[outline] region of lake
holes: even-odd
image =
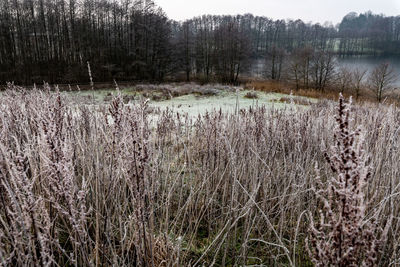
[[[398,57],[378,57],[366,56],[362,56],[360,57],[353,57],[337,58],[338,64],[339,66],[343,66],[348,68],[351,70],[357,69],[357,68],[361,70],[367,70],[369,74],[376,66],[384,62],[389,62],[393,68],[398,78],[395,85],[400,86],[400,58]]]
[[[342,66],[346,67],[352,70],[359,68],[361,70],[367,70],[368,72],[366,78],[370,72],[378,65],[383,62],[389,62],[394,69],[396,74],[397,74],[398,78],[396,85],[400,87],[400,57],[384,57],[380,56],[376,57],[370,56],[359,56],[355,57],[338,57],[337,60],[338,64],[338,68]],[[265,77],[265,59],[259,59],[254,61],[249,72],[250,75],[261,78]]]

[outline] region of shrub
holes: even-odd
[[[253,99],[257,99],[258,97],[257,93],[252,91],[251,92],[247,92],[245,96],[245,98]]]

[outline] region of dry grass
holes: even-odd
[[[307,98],[296,98],[288,96],[289,97],[283,97],[278,100],[277,101],[277,102],[286,103],[292,103],[298,105],[308,106],[312,104],[312,102]]]
[[[0,98],[0,237],[0,264],[4,266],[42,266],[46,265],[79,266],[214,266],[252,265],[307,266],[312,264],[305,245],[305,239],[309,232],[309,214],[318,220],[321,204],[313,192],[314,179],[319,176],[323,186],[333,173],[324,158],[324,151],[332,145],[335,126],[336,102],[322,101],[307,110],[272,110],[260,107],[243,110],[237,114],[211,112],[192,121],[188,116],[167,110],[153,117],[145,102],[125,106],[122,97],[116,93],[109,105],[74,105],[55,92],[9,88]],[[350,129],[357,125],[364,134],[364,152],[371,167],[371,176],[365,189],[366,219],[374,218],[377,229],[383,228],[389,215],[393,215],[393,223],[377,259],[380,265],[398,264],[400,206],[392,204],[399,201],[400,140],[398,136],[400,125],[400,110],[393,106],[367,104],[351,107]],[[319,175],[314,171],[317,163],[319,167]]]
[[[363,142],[359,129],[352,131],[350,127],[351,115],[349,104],[341,97],[339,101],[338,113],[336,117],[337,123],[334,135],[334,145],[330,150],[330,154],[326,154],[326,158],[333,172],[333,176],[324,181],[318,175],[315,180],[317,185],[313,190],[320,201],[322,206],[319,218],[315,220],[313,214],[309,214],[311,222],[310,227],[310,242],[312,249],[309,249],[309,253],[316,266],[377,266],[377,256],[382,252],[382,246],[387,240],[387,234],[392,222],[393,214],[389,213],[388,218],[380,217],[383,213],[377,212],[367,217],[366,214],[368,205],[365,195],[368,190],[368,184],[371,174],[364,155]],[[383,221],[384,228],[375,221]],[[373,196],[369,201],[374,201]]]
[[[249,88],[256,90],[266,92],[273,92],[277,93],[290,94],[292,93],[299,96],[309,97],[310,98],[323,99],[338,100],[338,95],[339,95],[338,91],[332,90],[327,90],[323,92],[319,90],[311,89],[302,89],[296,90],[289,84],[283,82],[273,81],[254,81],[246,84],[244,88],[251,89]],[[349,97],[351,94],[345,93],[344,94],[345,97]]]
[[[257,93],[253,91],[249,91],[251,92],[246,93],[244,97],[246,98],[253,99],[257,99],[258,97]]]
[[[310,98],[321,99],[321,100],[326,99],[337,101],[340,92],[339,88],[328,88],[324,91],[316,90],[311,88],[307,89],[303,89],[295,90],[293,86],[288,83],[275,81],[266,80],[264,81],[250,81],[245,84],[245,89],[253,89],[258,91],[279,93],[288,94],[293,94],[298,96],[302,96]],[[363,103],[367,102],[372,103],[377,103],[376,96],[367,88],[365,87],[361,89],[361,96],[357,99],[355,99],[356,102]],[[387,96],[384,101],[388,104],[398,104],[399,95],[394,92],[390,92]],[[351,90],[345,90],[343,93],[344,97],[348,98],[356,94]]]

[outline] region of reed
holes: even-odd
[[[359,260],[367,265],[397,265],[398,261],[400,207],[394,204],[399,201],[400,123],[400,110],[394,106],[370,104],[348,106],[340,99],[338,120],[337,102],[322,101],[305,110],[290,105],[284,110],[267,109],[261,106],[231,114],[216,110],[195,118],[170,110],[154,111],[144,99],[126,106],[117,90],[108,105],[77,105],[65,95],[51,90],[27,90],[10,85],[0,98],[0,251],[0,265],[5,266],[95,266],[217,266],[250,265],[308,266],[326,259],[333,265],[342,266]],[[363,134],[358,142],[353,126],[358,126]],[[337,249],[327,249],[328,245],[341,249],[340,255]],[[340,227],[332,222],[339,218]],[[328,163],[323,153],[328,150]]]

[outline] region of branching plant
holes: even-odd
[[[316,266],[375,266],[381,244],[387,237],[387,232],[390,226],[391,220],[386,221],[385,230],[381,231],[377,223],[378,217],[367,217],[368,200],[365,195],[371,174],[365,163],[362,146],[356,139],[360,134],[360,130],[350,131],[350,107],[341,95],[339,102],[338,115],[336,119],[337,123],[334,136],[334,145],[330,155],[325,155],[335,176],[328,179],[325,185],[320,176],[317,177],[318,189],[314,190],[323,207],[319,213],[319,219],[316,224],[311,213],[310,240],[311,246],[310,255]]]
[[[312,192],[316,162],[322,174],[327,172],[323,149],[332,141],[332,132],[335,128],[336,103],[327,101],[312,105],[307,109],[297,109],[294,105],[286,109],[275,109],[259,106],[239,110],[236,114],[214,110],[195,117],[168,109],[158,110],[142,98],[126,105],[117,90],[108,103],[91,103],[83,106],[78,92],[75,97],[55,91],[47,85],[43,91],[36,89],[28,91],[10,84],[0,99],[0,266],[215,266],[276,265],[307,266],[325,259],[325,263],[351,265],[357,260],[367,265],[376,264],[385,265],[396,264],[399,258],[400,222],[400,208],[393,204],[400,199],[400,140],[398,136],[400,125],[400,110],[393,106],[363,104],[352,108],[353,123],[365,127],[363,150],[359,149],[357,134],[350,131],[349,109],[341,99],[335,148],[329,158],[336,175],[326,181],[321,174],[316,192],[321,197],[317,200]],[[305,214],[312,214],[311,255],[307,254],[305,238],[310,230]],[[371,176],[367,176],[363,155],[368,155]]]

